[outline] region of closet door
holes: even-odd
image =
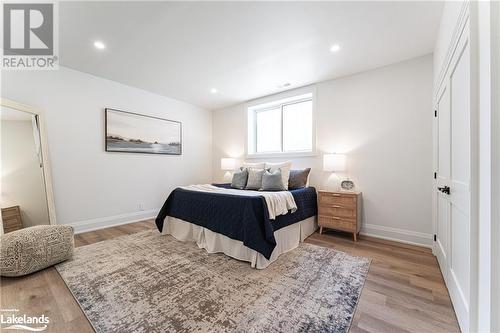
[[[446,80],[441,90],[438,98],[437,109],[438,134],[437,137],[438,148],[437,175],[437,188],[443,189],[450,186],[450,165],[451,161],[450,156],[451,152],[450,147],[451,133],[450,110],[450,103],[449,80]],[[435,254],[438,260],[443,276],[446,281],[448,270],[449,235],[450,231],[449,226],[450,205],[449,196],[442,191],[438,191],[436,196],[437,222],[436,233]]]
[[[471,167],[470,150],[470,59],[468,29],[466,25],[449,65],[448,72],[443,84],[438,102],[438,149],[437,206],[436,254],[452,300],[462,332],[469,330],[470,272],[470,263],[471,259],[470,250],[471,227],[470,218],[470,171]]]

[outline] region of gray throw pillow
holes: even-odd
[[[231,185],[232,188],[243,190],[246,186],[248,177],[248,173],[247,169],[242,168],[239,170],[234,172],[233,175]]]
[[[247,190],[260,190],[262,186],[262,178],[265,170],[263,169],[258,169],[248,168],[248,179],[247,184],[245,188]]]
[[[288,189],[297,189],[306,187],[307,183],[307,180],[311,169],[309,168],[305,168],[307,169],[299,170],[290,170],[290,175],[288,185]]]
[[[273,173],[268,170],[265,171],[262,178],[262,190],[265,191],[281,191],[285,190],[285,187],[283,183],[281,169],[276,169]]]

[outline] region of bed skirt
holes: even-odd
[[[316,216],[313,216],[275,231],[274,236],[277,244],[273,251],[269,260],[258,252],[245,246],[242,241],[235,240],[228,237],[192,223],[174,217],[166,216],[162,234],[168,234],[181,241],[191,241],[196,243],[199,248],[203,248],[209,253],[222,253],[239,260],[250,262],[251,266],[258,269],[264,269],[282,254],[298,247],[299,243],[304,241],[310,235],[315,232],[318,226]]]

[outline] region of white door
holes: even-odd
[[[435,251],[453,303],[462,331],[469,331],[470,270],[470,239],[471,235],[470,212],[470,84],[470,60],[468,32],[467,26],[458,44],[453,56],[437,102],[438,128],[437,142],[438,146],[437,195],[437,222]]]
[[[450,143],[451,139],[450,104],[450,96],[448,82],[448,80],[440,92],[437,105],[438,139],[438,157],[437,188],[442,188],[450,185]],[[446,281],[448,273],[447,264],[449,245],[449,211],[450,205],[449,196],[441,191],[437,191],[436,199],[437,217],[435,252],[442,271],[443,276]]]

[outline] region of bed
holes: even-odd
[[[231,189],[229,184],[214,184],[176,188],[166,200],[155,221],[159,231],[163,234],[172,236],[181,241],[192,241],[210,253],[216,253],[221,252],[236,259],[250,262],[251,266],[262,270],[277,259],[279,255],[295,248],[317,229],[317,200],[315,188],[311,187],[273,193],[277,201],[270,200],[268,195],[262,192]],[[283,212],[283,204],[293,208]],[[291,206],[292,200],[296,207]],[[282,200],[288,200],[285,204]],[[276,201],[282,205],[276,205]]]

